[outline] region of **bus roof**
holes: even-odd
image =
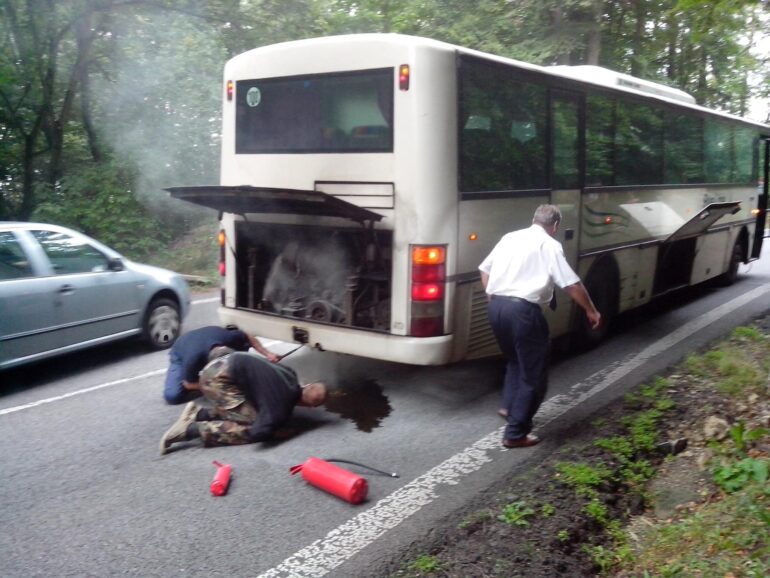
[[[692,96],[685,92],[669,86],[597,66],[589,65],[570,66],[566,65],[552,66],[542,66],[459,46],[428,38],[392,33],[364,33],[321,37],[291,41],[256,48],[236,56],[231,61],[286,49],[336,44],[348,47],[352,44],[374,44],[416,48],[422,47],[468,55],[515,67],[520,69],[597,87],[634,95],[644,98],[667,102],[673,105],[696,110],[753,126],[761,131],[763,135],[770,135],[770,126],[735,115],[699,105]]]

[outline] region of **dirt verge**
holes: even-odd
[[[449,578],[524,577],[528,578],[581,577],[612,575],[614,536],[628,530],[635,537],[634,525],[648,526],[669,521],[714,498],[719,493],[708,472],[709,444],[715,439],[725,439],[730,425],[739,422],[770,426],[770,384],[765,383],[758,391],[726,391],[717,374],[704,374],[683,364],[663,378],[657,378],[584,422],[563,433],[563,438],[571,440],[536,467],[482,495],[467,513],[448,518],[443,529],[413,546],[383,570],[382,576],[392,578],[442,577]],[[739,348],[753,358],[767,377],[767,340],[758,345],[738,340],[728,346]],[[770,337],[770,316],[754,323],[760,333]],[[623,450],[621,439],[633,439],[632,448]],[[564,464],[582,465],[574,470]]]

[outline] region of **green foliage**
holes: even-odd
[[[739,421],[730,428],[729,433],[730,437],[734,443],[737,451],[740,455],[745,455],[751,443],[756,441],[770,434],[770,430],[766,428],[760,427],[751,429],[747,429],[744,422]]]
[[[60,188],[40,205],[33,216],[35,220],[69,226],[90,235],[131,258],[140,259],[158,250],[167,242],[168,238],[160,222],[138,203],[131,191],[132,175],[116,165],[92,165],[84,167],[80,172],[62,180]]]
[[[593,498],[583,509],[587,515],[595,520],[603,526],[607,524],[608,520],[608,510],[605,504],[604,504],[597,498]]]
[[[708,379],[718,378],[717,385],[720,392],[733,396],[738,395],[746,391],[761,391],[764,384],[765,372],[761,371],[748,357],[742,346],[728,344],[723,347],[709,351],[701,355],[692,355],[687,357],[684,365],[687,370],[701,378]]]
[[[615,565],[615,555],[612,550],[601,545],[586,545],[581,549],[589,555],[596,565],[600,573],[606,573]]]
[[[766,541],[770,528],[770,517],[767,512],[768,500],[765,488],[756,484],[751,484],[734,493],[728,493],[723,500],[707,504],[700,510],[673,523],[657,525],[646,533],[633,559],[625,560],[623,567],[624,575],[643,576],[743,576],[764,577],[770,575],[770,544]]]
[[[761,332],[758,328],[754,327],[741,326],[734,329],[731,333],[731,337],[738,340],[744,340],[757,343],[766,341],[769,338]]]
[[[408,564],[407,568],[412,571],[418,572],[420,574],[427,574],[439,571],[442,565],[439,559],[434,556],[425,554],[417,557],[415,560]]]
[[[532,517],[536,512],[523,501],[519,501],[513,503],[507,504],[503,509],[500,515],[498,515],[498,520],[510,525],[520,526],[521,527],[528,526],[529,524],[528,518]]]
[[[662,413],[659,409],[652,409],[635,414],[623,422],[630,434],[632,446],[638,451],[651,452],[655,449],[658,439],[657,425]]]
[[[648,460],[644,459],[638,459],[623,465],[620,470],[620,476],[624,482],[633,488],[640,488],[650,479],[655,475],[656,470]]]
[[[612,477],[612,473],[606,465],[601,463],[595,466],[583,463],[562,462],[556,464],[557,478],[564,483],[573,488],[579,496],[592,497],[596,495],[596,488],[609,481]]]
[[[550,517],[554,515],[556,511],[556,507],[551,504],[543,504],[541,507],[541,515],[544,517]]]
[[[635,452],[635,449],[630,439],[625,436],[616,436],[608,438],[600,438],[594,442],[596,446],[603,449],[623,462],[629,461],[633,456]]]
[[[767,482],[770,464],[770,460],[765,459],[745,458],[735,463],[718,467],[713,471],[713,479],[722,489],[729,493],[733,493],[743,489],[750,483],[755,483],[763,485]]]

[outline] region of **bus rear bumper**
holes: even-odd
[[[395,335],[340,326],[336,326],[315,323],[302,318],[288,319],[225,307],[219,307],[219,317],[223,324],[234,324],[244,331],[261,338],[269,338],[291,343],[298,343],[297,334],[301,335],[309,346],[327,351],[415,365],[443,365],[452,361],[453,335],[422,338]]]

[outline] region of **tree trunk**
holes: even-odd
[[[635,14],[635,28],[632,43],[631,68],[631,75],[641,77],[643,73],[642,65],[643,59],[643,46],[645,41],[646,9],[644,0],[639,0],[636,5]]]
[[[591,7],[591,19],[590,28],[587,35],[587,43],[586,48],[585,63],[589,65],[599,65],[601,50],[601,26],[602,10],[603,4],[602,0],[594,0]]]
[[[51,144],[51,151],[48,182],[50,186],[55,187],[62,175],[62,162],[64,135],[64,128],[71,117],[75,98],[87,72],[87,65],[91,47],[96,36],[91,25],[92,12],[85,12],[75,23],[75,30],[77,46],[77,53],[75,62],[71,71],[68,84],[58,116],[54,119]]]
[[[564,25],[564,19],[561,7],[557,7],[549,10],[551,22],[552,35],[557,37],[561,36],[562,29]],[[558,65],[571,65],[570,56],[570,52],[562,52],[556,55],[556,61]]]

